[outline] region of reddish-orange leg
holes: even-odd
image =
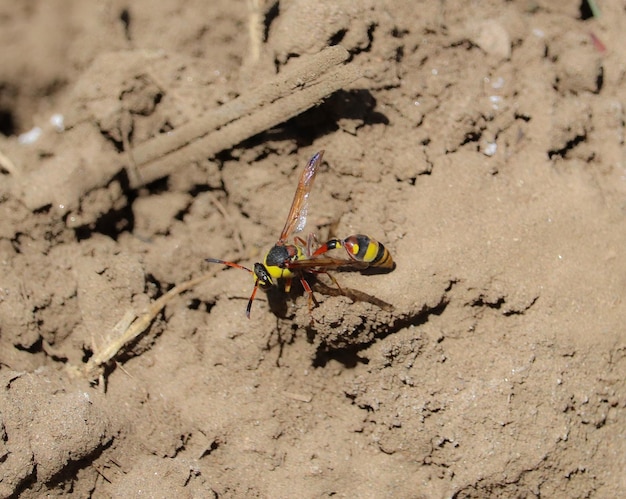
[[[295,236],[294,241],[304,249],[304,253],[308,257],[320,256],[342,245],[340,239],[332,239],[321,245],[320,244],[315,234],[311,233],[307,237],[306,241],[299,237]],[[324,274],[328,276],[341,293],[344,293],[339,283],[335,277],[327,271],[310,269],[306,272],[317,274]],[[313,295],[310,286],[303,281],[303,285],[312,297]],[[317,307],[318,303],[313,296],[313,300]],[[314,245],[318,248],[313,251]]]

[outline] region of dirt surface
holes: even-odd
[[[601,2],[602,15],[593,17],[586,2],[529,0],[469,2],[334,1],[106,1],[40,0],[23,3],[0,1],[0,219],[0,497],[43,497],[618,497],[626,488],[626,175],[624,138],[626,89],[626,12],[623,2]],[[389,273],[333,272],[339,284],[393,305],[393,309],[323,289],[333,283],[322,274],[314,290],[320,305],[309,312],[307,294],[297,285],[290,294],[259,292],[248,321],[244,311],[254,283],[247,272],[205,262],[209,256],[252,266],[278,240],[302,167],[322,148],[326,153],[311,196],[307,230],[324,237],[364,233],[386,244],[398,266]]]

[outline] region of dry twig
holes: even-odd
[[[277,75],[220,107],[208,111],[202,116],[174,129],[134,146],[124,154],[113,156],[106,154],[83,161],[70,162],[60,160],[22,177],[14,187],[16,195],[32,210],[48,205],[54,206],[62,214],[77,208],[82,198],[90,191],[105,185],[124,168],[128,170],[131,187],[135,188],[163,177],[191,163],[204,160],[232,147],[245,140],[288,120],[318,104],[325,98],[361,77],[360,69],[353,64],[344,64],[350,54],[341,46],[332,46],[315,55],[302,57],[290,63]],[[85,133],[77,128],[74,133]]]
[[[82,376],[92,380],[101,375],[103,367],[113,359],[118,352],[144,332],[169,301],[176,296],[213,276],[213,273],[208,273],[184,282],[176,286],[152,303],[147,311],[137,317],[131,312],[127,312],[114,328],[111,341],[92,356],[88,362],[82,366],[68,366],[68,371],[75,376]]]

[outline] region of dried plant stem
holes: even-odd
[[[138,316],[131,312],[126,312],[122,318],[113,329],[113,337],[110,342],[94,354],[88,362],[82,366],[69,366],[68,370],[72,375],[85,377],[92,380],[97,378],[101,373],[103,366],[109,362],[128,344],[134,340],[145,331],[154,319],[162,310],[168,302],[176,296],[213,276],[213,273],[208,273],[184,282],[176,286],[152,303],[146,312]]]
[[[51,204],[60,215],[75,210],[80,204],[80,200],[89,192],[105,185],[122,170],[126,169],[131,187],[136,188],[168,175],[194,162],[205,160],[233,147],[245,140],[282,123],[318,104],[325,98],[350,84],[361,76],[360,68],[354,64],[344,64],[349,58],[349,52],[340,46],[332,46],[312,56],[304,56],[291,62],[278,74],[245,91],[238,97],[166,133],[162,133],[131,148],[125,143],[125,153],[117,155],[106,154],[81,162],[64,161],[62,157],[51,165],[20,177],[13,187],[16,196],[32,210]],[[11,163],[0,158],[0,166],[8,171],[15,170]],[[76,133],[87,133],[90,129],[78,127]]]
[[[142,182],[148,183],[166,175],[180,166],[212,156],[297,115],[319,103],[326,97],[362,76],[359,69],[352,65],[341,65],[350,55],[342,47],[334,46],[301,61],[297,61],[283,72],[243,95],[168,133],[160,135],[133,148],[133,158]]]
[[[260,0],[248,0],[249,17],[248,20],[249,44],[250,48],[249,55],[251,62],[255,63],[260,59],[261,47],[263,40],[264,28],[262,11],[260,3]]]

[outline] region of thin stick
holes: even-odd
[[[240,255],[244,253],[245,248],[244,247],[243,240],[241,236],[241,232],[236,228],[237,224],[233,223],[232,217],[228,213],[223,205],[212,192],[208,192],[210,202],[214,205],[227,222],[230,222],[231,226],[235,227],[234,232],[234,237],[237,244],[237,248]]]
[[[177,285],[151,304],[147,311],[134,319],[127,312],[114,328],[114,331],[119,329],[125,325],[127,329],[114,338],[94,355],[85,365],[79,367],[71,365],[68,369],[72,375],[81,375],[90,379],[96,379],[102,367],[114,358],[122,348],[134,340],[145,331],[154,319],[171,299],[185,291],[191,288],[213,276],[213,273],[208,273],[193,279],[189,280]]]
[[[260,57],[261,47],[263,40],[263,31],[264,33],[263,18],[259,0],[248,0],[249,15],[248,20],[249,45],[250,47],[249,54],[251,62],[256,63]]]
[[[327,49],[298,63],[259,86],[251,89],[239,97],[215,109],[209,110],[202,116],[178,127],[166,134],[162,134],[134,147],[133,154],[135,163],[139,166],[177,150],[196,139],[216,131],[225,125],[243,117],[252,114],[261,107],[297,92],[297,90],[316,80],[333,67],[337,66],[346,60],[350,54],[342,47],[336,46]]]
[[[54,205],[62,214],[77,208],[81,199],[87,192],[105,185],[123,168],[134,168],[129,180],[132,188],[136,188],[168,175],[192,162],[209,158],[285,121],[320,103],[323,99],[362,76],[360,70],[353,64],[342,65],[349,57],[349,53],[341,46],[332,46],[315,55],[302,57],[290,63],[279,74],[248,90],[239,97],[181,126],[132,147],[132,161],[125,155],[106,155],[71,166],[71,162],[60,160],[43,170],[36,170],[25,176],[14,188],[17,196],[32,210],[47,205]],[[11,163],[7,162],[5,168],[12,169]]]
[[[0,168],[4,169],[7,172],[11,174],[17,174],[17,169],[11,160],[4,154],[0,151]]]
[[[271,105],[262,108],[252,115],[244,117],[208,135],[198,139],[179,150],[151,162],[140,166],[143,180],[148,182],[167,175],[177,166],[200,160],[212,156],[241,142],[247,138],[262,132],[301,113],[334,92],[361,75],[355,67],[345,66],[333,72],[332,77],[324,80],[278,101]]]

